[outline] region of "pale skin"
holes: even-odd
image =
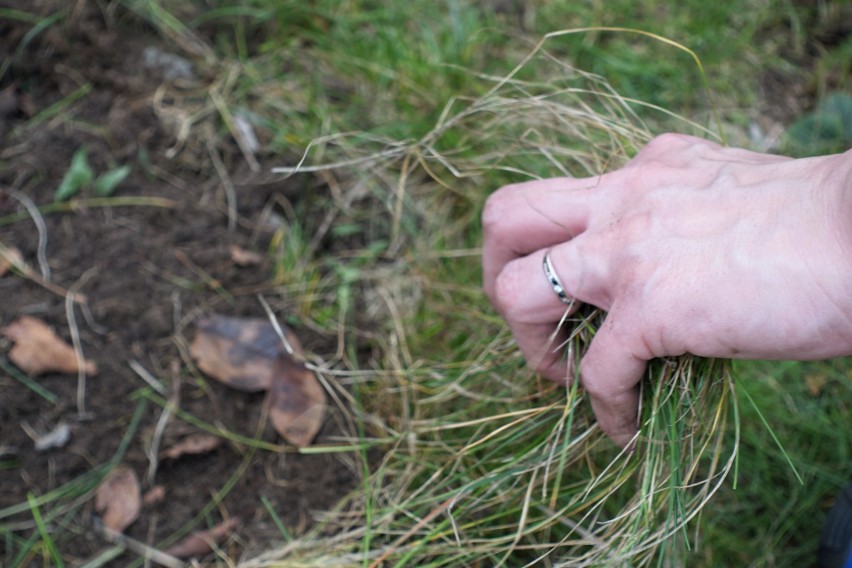
[[[668,134],[654,139],[623,168],[591,179],[556,178],[505,186],[490,196],[483,213],[483,268],[485,292],[510,327],[523,356],[541,375],[563,384],[574,376],[558,346],[569,333],[566,328],[553,335],[567,309],[574,311],[584,302],[599,307],[608,314],[580,364],[579,375],[601,428],[618,445],[627,446],[637,432],[638,386],[650,359],[688,353],[709,357],[761,359],[814,360],[852,354],[852,152],[800,160],[731,148],[688,136]],[[576,300],[569,308],[559,300],[544,275],[542,261],[547,250],[568,295]]]

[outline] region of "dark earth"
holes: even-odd
[[[209,144],[188,141],[174,157],[168,152],[179,143],[166,112],[155,112],[162,93],[171,93],[163,70],[144,66],[143,50],[153,46],[169,53],[169,44],[136,16],[113,3],[26,1],[26,11],[47,16],[63,5],[68,16],[31,38],[32,23],[0,18],[0,241],[4,247],[17,247],[28,265],[39,275],[39,228],[26,206],[27,199],[42,209],[51,290],[35,279],[9,272],[0,279],[0,327],[26,314],[46,321],[66,342],[72,340],[64,290],[84,294],[87,302],[74,306],[74,320],[85,356],[98,363],[98,374],[87,379],[84,416],[79,413],[77,376],[51,373],[35,379],[57,397],[50,402],[8,372],[10,341],[0,339],[0,461],[0,523],[22,540],[37,534],[31,509],[3,517],[3,510],[27,502],[28,495],[42,496],[113,460],[125,435],[130,441],[120,461],[137,473],[144,491],[161,485],[165,499],[146,507],[125,534],[154,547],[163,548],[170,537],[190,529],[207,528],[233,517],[240,520],[222,554],[237,560],[282,542],[282,534],[261,498],[265,498],[292,535],[300,535],[316,522],[317,513],[331,508],[358,483],[358,471],[339,454],[303,455],[288,447],[263,419],[264,395],[238,392],[198,374],[187,351],[197,319],[212,314],[266,317],[257,294],[264,294],[275,313],[285,318],[292,306],[285,292],[276,289],[268,247],[286,207],[309,211],[306,224],[320,225],[325,213],[307,201],[327,192],[320,179],[305,177],[274,180],[250,170],[235,140],[221,131],[208,137]],[[210,452],[162,461],[151,480],[146,447],[163,412],[162,400],[147,396],[148,384],[130,367],[133,361],[178,392],[172,393],[180,409],[216,427],[275,446],[253,451],[245,444],[227,441]],[[111,546],[93,527],[92,492],[79,501],[49,501],[40,509],[43,516],[65,506],[53,520],[65,529],[53,534],[66,562],[81,565]],[[87,189],[67,206],[50,209],[57,188],[78,148],[86,147],[91,166],[100,173],[118,165],[131,165],[131,172],[111,200],[93,201]],[[815,93],[796,77],[767,74],[766,106],[777,121],[789,121],[812,105]],[[299,327],[295,331],[308,351],[329,358],[337,348],[336,337]],[[38,453],[27,430],[44,434],[63,422],[72,427],[68,444]],[[217,154],[234,184],[237,217],[230,216],[225,185],[211,158]],[[316,443],[333,442],[338,434],[339,411],[331,407]],[[263,255],[259,265],[241,266],[232,257],[232,246]],[[7,539],[0,538],[0,565],[9,565],[15,557]],[[286,162],[283,156],[260,158],[261,172]],[[192,427],[173,416],[166,435]],[[109,565],[126,566],[138,557],[127,552]],[[21,8],[16,2],[0,2],[0,7]],[[138,407],[142,411],[138,425],[131,420]]]
[[[329,509],[357,483],[351,465],[332,454],[302,455],[293,452],[262,419],[264,396],[233,391],[196,373],[186,350],[195,332],[192,322],[208,314],[267,317],[257,295],[263,293],[276,314],[287,317],[288,297],[274,290],[267,250],[281,203],[298,204],[304,195],[323,191],[317,181],[303,177],[280,181],[261,180],[248,169],[235,141],[227,136],[216,138],[215,149],[235,184],[237,215],[231,228],[223,183],[204,153],[189,148],[172,160],[165,156],[177,140],[154,110],[153,99],[164,81],[161,71],[142,66],[144,48],[166,43],[142,22],[123,10],[103,11],[93,2],[76,3],[64,22],[45,31],[20,48],[32,24],[0,18],[0,55],[9,66],[0,80],[0,244],[18,249],[38,274],[39,230],[21,200],[22,193],[38,206],[50,204],[76,150],[86,147],[91,166],[100,173],[118,164],[132,165],[131,175],[120,185],[111,202],[72,205],[62,211],[43,213],[50,282],[61,289],[51,291],[33,279],[9,272],[0,279],[0,327],[26,314],[42,319],[69,343],[72,335],[62,289],[75,289],[87,300],[73,309],[84,355],[98,364],[98,375],[87,377],[84,417],[78,412],[76,375],[46,374],[35,379],[58,400],[52,404],[5,371],[0,376],[0,511],[47,493],[113,459],[141,400],[145,409],[121,461],[139,476],[143,493],[156,484],[165,490],[165,499],[144,509],[126,535],[156,547],[185,527],[205,529],[234,516],[240,521],[224,553],[234,558],[272,546],[283,538],[261,497],[265,497],[293,536],[313,526],[317,513]],[[139,395],[149,385],[130,368],[134,361],[167,385],[178,385],[178,407],[207,423],[250,438],[256,437],[280,449],[251,451],[246,445],[227,441],[208,453],[163,460],[149,481],[146,447],[164,407]],[[70,517],[58,516],[65,529],[53,535],[67,563],[82,563],[110,546],[91,526],[93,500],[89,497]],[[63,422],[71,425],[71,440],[63,447],[37,453],[25,427],[43,434]],[[321,356],[335,353],[336,339],[308,330],[295,329],[306,349]],[[35,533],[30,510],[0,520],[24,540]],[[259,265],[241,266],[231,258],[234,245],[265,258]],[[53,116],[40,114],[89,83],[91,90]],[[331,439],[337,432],[335,410],[330,408],[316,444]],[[7,542],[0,538],[0,566],[14,561]],[[53,13],[53,2],[27,4],[29,12]],[[2,339],[0,357],[8,370],[9,341]],[[173,417],[165,434],[184,428],[188,425]],[[128,552],[110,565],[125,566],[136,557]],[[217,504],[213,498],[235,476],[235,481]],[[134,205],[114,205],[127,196],[139,198]],[[41,511],[43,516],[56,505],[50,502]]]

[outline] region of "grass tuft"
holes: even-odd
[[[378,183],[388,191],[385,203],[390,220],[387,255],[404,255],[403,277],[419,284],[421,301],[394,328],[388,359],[409,363],[384,366],[398,371],[355,384],[364,403],[354,411],[370,415],[377,437],[395,440],[379,466],[366,478],[364,490],[353,495],[343,514],[330,521],[339,528],[333,537],[293,541],[280,552],[279,560],[342,563],[357,556],[365,566],[534,565],[585,566],[682,562],[693,541],[686,528],[719,489],[735,461],[737,443],[725,444],[736,408],[729,364],[687,357],[655,362],[643,387],[641,426],[635,454],[618,450],[601,434],[579,389],[544,384],[528,371],[506,332],[483,304],[482,296],[469,273],[477,252],[463,248],[483,199],[483,189],[511,181],[557,175],[593,177],[622,164],[652,136],[632,104],[613,91],[601,77],[581,72],[557,58],[546,49],[560,34],[552,34],[506,77],[479,76],[487,86],[480,97],[451,99],[430,131],[417,140],[362,145],[358,134],[326,137],[310,146],[296,166],[276,169],[284,174],[358,167],[360,183]],[[564,322],[573,332],[565,349],[568,357],[580,359],[604,315],[588,310]],[[445,361],[413,359],[410,353],[444,354]]]

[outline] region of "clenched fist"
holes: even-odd
[[[483,264],[485,292],[508,324],[527,361],[546,377],[562,383],[574,375],[557,347],[567,336],[569,329],[552,336],[564,314],[587,302],[608,313],[580,364],[579,374],[601,427],[618,445],[627,445],[637,429],[638,384],[650,359],[689,353],[707,357],[810,360],[852,354],[852,152],[801,160],[726,147],[694,137],[666,134],[653,140],[622,169],[592,179],[555,178],[502,187],[488,199],[483,215],[484,235]],[[561,285],[569,304],[556,295]],[[554,274],[544,271],[545,255]]]

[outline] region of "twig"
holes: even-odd
[[[0,256],[24,277],[29,279],[39,285],[61,297],[66,298],[70,295],[74,296],[72,301],[82,303],[86,303],[86,297],[82,294],[72,294],[63,287],[47,281],[38,274],[17,255],[12,253],[6,246],[0,243]]]
[[[390,246],[388,247],[390,256],[395,256],[402,246],[400,235],[405,197],[406,184],[409,174],[410,169],[411,153],[406,153],[402,163],[396,190],[395,195],[395,202],[393,214]]]
[[[91,330],[100,335],[106,335],[109,331],[109,329],[101,325],[95,320],[88,303],[80,303],[80,308],[86,322]]]
[[[248,165],[252,172],[258,172],[262,170],[256,158],[250,144],[243,133],[237,125],[233,115],[219,92],[211,88],[209,92],[210,97],[216,107],[226,126],[236,141]],[[238,69],[232,66],[228,78],[230,79]]]
[[[159,449],[165,429],[176,408],[179,408],[180,400],[180,375],[176,368],[173,373],[174,379],[171,386],[172,391],[167,402],[164,406],[154,432],[148,452],[149,464],[147,475],[148,484],[154,485],[156,473],[159,463],[158,459]]]
[[[118,544],[145,558],[153,561],[167,568],[185,568],[186,564],[179,559],[156,549],[148,545],[109,528],[104,526],[98,517],[92,515],[90,523],[92,530],[107,541],[114,544]]]
[[[42,213],[66,212],[88,207],[129,207],[136,206],[174,209],[178,207],[178,202],[165,198],[142,196],[117,196],[115,197],[105,197],[73,199],[69,201],[54,202],[43,205],[37,208]],[[29,218],[29,214],[20,212],[0,217],[0,227]]]
[[[173,254],[181,263],[202,280],[210,289],[216,292],[226,299],[229,303],[233,301],[233,296],[222,286],[221,282],[192,261],[186,253],[180,249],[176,249]]]
[[[87,413],[85,399],[87,377],[85,369],[85,360],[83,356],[82,349],[73,306],[74,294],[69,292],[65,299],[66,316],[69,324],[69,328],[78,368],[77,399],[77,408],[79,417],[85,417]]]
[[[168,396],[168,391],[161,381],[160,381],[144,368],[141,364],[134,360],[129,361],[129,365],[134,372],[159,393],[164,396]]]
[[[304,358],[301,353],[297,353],[292,345],[288,340],[271,308],[268,303],[262,295],[258,294],[258,298],[268,317],[270,322],[288,354],[291,356],[300,360]]]
[[[34,223],[37,229],[38,234],[37,259],[41,273],[42,278],[45,282],[49,282],[51,277],[46,255],[47,239],[47,228],[42,215],[33,201],[25,194],[19,191],[12,189],[7,189],[7,191],[12,197],[16,199],[26,208]]]
[[[340,169],[348,167],[377,161],[387,158],[396,158],[403,154],[408,150],[407,146],[393,147],[389,149],[364,156],[337,161],[332,163],[313,166],[305,166],[303,165],[312,147],[321,142],[326,141],[330,137],[325,137],[313,141],[308,145],[302,157],[295,167],[275,167],[270,170],[274,174],[288,174],[314,172],[330,169]]]
[[[236,193],[233,182],[228,174],[227,169],[211,139],[207,145],[211,161],[221,181],[226,198],[228,211],[228,231],[235,231],[237,220],[237,202]]]
[[[85,361],[74,309],[74,304],[77,294],[76,290],[84,285],[89,278],[97,271],[97,268],[93,268],[86,271],[69,290],[65,297],[65,308],[73,347],[77,362],[78,370],[77,403],[78,415],[82,418],[87,416],[85,399],[86,393],[87,376],[85,368]]]

